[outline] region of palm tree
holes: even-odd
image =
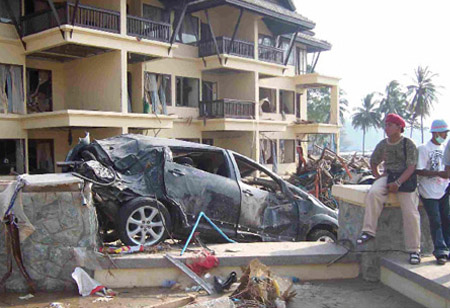
[[[384,96],[380,102],[377,111],[383,115],[383,122],[388,114],[393,113],[398,114],[404,117],[404,104],[406,101],[406,95],[403,91],[398,81],[392,80],[388,85],[385,90]]]
[[[355,112],[352,118],[352,125],[354,128],[358,128],[362,129],[363,133],[363,140],[362,151],[364,156],[365,148],[365,135],[367,130],[371,127],[379,127],[381,124],[381,120],[380,113],[376,111],[376,106],[377,102],[372,100],[376,93],[372,93],[367,95],[363,100],[363,106],[355,109]]]
[[[415,70],[415,75],[413,79],[413,84],[407,86],[409,95],[412,96],[409,107],[410,110],[413,111],[413,118],[420,117],[420,125],[422,137],[422,142],[424,141],[423,128],[423,118],[429,115],[431,109],[433,105],[433,103],[438,101],[437,96],[437,92],[436,87],[433,82],[433,78],[438,75],[433,73],[427,67],[423,68],[424,67],[420,66]]]

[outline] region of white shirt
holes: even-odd
[[[441,171],[445,171],[445,166],[443,162],[444,145],[435,145],[431,140],[429,142],[418,147],[418,161],[416,169],[420,170]],[[440,199],[444,196],[446,188],[449,183],[449,179],[445,179],[437,176],[434,177],[418,176],[418,184],[419,194],[426,199]]]

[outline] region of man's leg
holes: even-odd
[[[404,233],[405,247],[407,252],[420,252],[420,215],[418,210],[418,206],[419,200],[417,192],[398,192],[397,196],[401,206],[403,222]]]
[[[387,181],[387,177],[383,176],[375,181],[366,195],[365,204],[366,205],[363,226],[362,231],[374,237],[376,234],[378,219],[380,215],[384,205],[388,197]]]
[[[450,211],[449,196],[447,193],[444,197],[439,200],[440,215],[441,219],[442,232],[444,241],[448,251],[450,248]]]
[[[428,219],[429,219],[430,231],[433,242],[434,248],[433,255],[437,258],[448,255],[448,249],[445,240],[443,232],[441,217],[441,204],[442,198],[441,200],[433,199],[426,199],[422,198],[422,202],[427,213]]]

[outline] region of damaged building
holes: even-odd
[[[298,145],[306,148],[310,134],[331,134],[339,141],[339,86],[337,78],[322,75],[314,71],[321,52],[329,50],[332,45],[314,36],[315,23],[302,15],[289,0],[179,0],[76,0],[70,1],[0,0],[0,175],[10,175],[26,172],[32,174],[62,172],[55,162],[64,160],[67,153],[88,130],[92,139],[102,139],[126,133],[140,134],[198,142],[236,151],[282,174],[288,171],[295,171]],[[329,123],[311,123],[307,121],[307,90],[319,87],[330,88],[331,105]]]

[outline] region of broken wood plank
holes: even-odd
[[[148,307],[149,308],[176,308],[184,306],[193,302],[196,298],[195,296],[191,295],[189,296],[180,298],[162,303],[153,305]]]

